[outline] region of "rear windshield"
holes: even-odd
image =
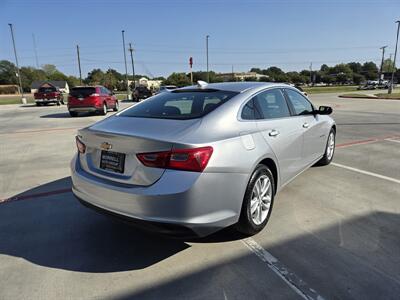
[[[168,93],[163,93],[152,97],[147,100],[136,105],[120,114],[120,116],[131,117],[170,119],[188,119],[199,118],[204,116],[239,93],[235,92],[214,90],[189,91],[179,90]]]
[[[87,97],[92,94],[96,93],[96,89],[93,87],[81,87],[77,88],[72,88],[70,92],[70,96],[72,96],[78,98],[83,98]]]
[[[56,88],[54,87],[40,87],[38,91],[40,93],[47,93],[56,92]]]

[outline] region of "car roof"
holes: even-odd
[[[261,82],[225,82],[223,83],[212,83],[208,84],[205,86],[203,86],[203,88],[220,90],[228,91],[237,92],[241,93],[250,89],[260,89],[275,86],[290,86],[288,85],[283,83]],[[184,87],[177,90],[182,90],[189,89],[191,90],[196,89],[200,89],[202,88],[197,85],[193,85],[193,86]]]

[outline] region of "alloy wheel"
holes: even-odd
[[[327,146],[326,154],[329,161],[330,160],[331,160],[333,156],[335,145],[335,136],[333,132],[332,131],[329,135]]]
[[[264,222],[268,215],[271,206],[272,196],[272,189],[271,182],[268,176],[262,175],[256,182],[253,188],[250,204],[250,212],[252,220],[257,226]]]

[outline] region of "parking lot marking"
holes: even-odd
[[[44,197],[48,196],[61,194],[63,193],[67,193],[71,191],[71,188],[66,188],[64,189],[54,190],[52,191],[34,194],[23,195],[21,196],[16,196],[4,199],[0,199],[0,204],[5,203],[22,200]]]
[[[331,163],[332,165],[352,171],[367,175],[382,179],[393,182],[399,184],[400,184],[400,180],[390,177],[367,171],[359,169],[344,165],[336,163]]]
[[[336,145],[336,148],[342,148],[351,146],[358,145],[366,144],[376,142],[379,140],[375,139],[366,139],[368,140],[363,140],[355,141],[339,144]]]
[[[336,145],[336,148],[345,148],[350,146],[367,144],[372,143],[378,142],[380,141],[389,140],[393,141],[393,139],[398,138],[400,137],[400,136],[394,135],[390,136],[388,136],[376,138],[374,138],[363,140],[358,140],[344,143]]]
[[[259,258],[276,274],[284,281],[288,284],[288,286],[300,296],[304,299],[314,299],[323,300],[324,298],[311,288],[301,279],[294,273],[288,269],[276,258],[255,241],[254,239],[250,238],[246,238],[241,241]]]
[[[396,142],[396,143],[400,143],[400,140],[390,139],[385,139],[385,141]]]
[[[82,128],[80,127],[68,127],[66,128],[49,128],[34,130],[21,131],[7,132],[0,132],[0,135],[19,134],[30,133],[37,133],[55,131],[72,130],[76,130]]]

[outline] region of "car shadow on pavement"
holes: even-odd
[[[174,299],[178,298],[225,299],[297,299],[296,294],[288,295],[289,287],[283,288],[273,283],[276,273],[271,277],[267,274],[273,274],[270,269],[278,268],[285,278],[304,291],[311,287],[326,299],[397,299],[400,294],[400,237],[397,232],[400,225],[400,214],[384,212],[373,212],[321,227],[317,230],[310,232],[299,229],[297,235],[289,237],[276,244],[273,239],[262,233],[253,237],[266,252],[260,251],[257,256],[250,252],[228,259],[221,253],[220,260],[203,268],[181,276],[175,276],[167,281],[155,282],[148,287],[134,288],[124,294],[116,293],[113,299]],[[279,225],[269,223],[269,230],[280,230]],[[301,284],[296,283],[295,277],[301,280]],[[263,259],[269,259],[270,263],[263,263]],[[281,234],[285,234],[285,229],[281,228]],[[318,297],[312,298],[303,297],[309,299],[321,299]]]
[[[76,200],[70,190],[71,182],[69,176],[65,178],[36,187],[13,197],[7,202],[0,203],[0,254],[23,258],[35,264],[48,267],[80,272],[99,273],[126,271],[145,268],[176,254],[190,247],[185,241],[170,239],[143,231],[106,217],[84,207]]]
[[[71,118],[70,114],[67,112],[63,112],[65,113],[56,113],[44,115],[40,116],[40,118],[57,118],[55,119],[62,118]],[[82,117],[95,116],[95,114],[85,113],[79,113],[77,117]]]

